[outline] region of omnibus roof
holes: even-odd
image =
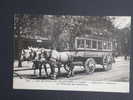
[[[96,35],[81,35],[83,36],[78,36],[74,39],[91,39],[104,40],[108,40],[112,41],[112,37],[108,37]]]

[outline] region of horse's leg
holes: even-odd
[[[70,77],[68,66],[68,64],[63,64],[63,66],[65,70],[67,73],[67,77]]]
[[[66,70],[67,72],[67,77],[68,79],[71,75],[71,72],[69,64],[65,64],[64,67],[69,67],[65,69],[68,69]]]
[[[22,67],[22,61],[20,60],[18,60],[18,67]]]
[[[41,77],[42,76],[41,72],[42,68],[42,66],[41,62],[38,62],[39,70],[39,76]]]
[[[59,64],[57,65],[58,69],[58,75],[62,74],[61,73],[60,68],[61,68],[61,64]]]
[[[71,74],[71,76],[74,76],[74,73],[73,68],[74,70],[74,65],[72,63],[70,66]]]
[[[56,74],[55,70],[56,66],[54,64],[53,66],[53,78],[51,79],[56,79]]]
[[[39,68],[39,75],[41,78],[42,73],[41,75],[41,68]]]
[[[72,63],[68,63],[67,65],[69,69],[68,72],[67,76],[69,79],[70,76],[74,76],[74,71],[73,73],[74,65],[73,67]]]
[[[53,64],[51,64],[51,79],[56,79],[56,74],[55,70],[56,66]]]
[[[36,73],[36,69],[34,69],[34,76]]]
[[[46,63],[43,63],[45,72],[46,73],[46,77],[48,77],[47,66],[46,68]]]
[[[53,66],[50,62],[49,66],[50,64],[50,70],[51,70],[50,74],[53,74]]]
[[[32,67],[34,71],[34,76],[36,74],[36,70],[34,62],[33,63]]]
[[[69,71],[67,68],[66,72],[67,70],[67,77],[68,79],[71,75],[71,72],[69,68]],[[66,66],[66,65],[65,64],[65,66]],[[68,65],[67,64],[67,66],[68,66]]]

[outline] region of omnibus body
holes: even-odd
[[[89,73],[95,72],[94,71],[96,67],[96,64],[98,64],[102,65],[104,70],[107,71],[107,70],[111,70],[112,66],[113,58],[113,43],[111,38],[107,38],[99,36],[95,36],[89,35],[85,37],[85,36],[76,37],[74,41],[74,49],[69,49],[69,45],[66,46],[64,50],[68,52],[71,52],[74,57],[73,62],[73,64],[78,65],[83,65],[85,69],[85,70],[88,74]]]

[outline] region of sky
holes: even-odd
[[[131,23],[131,16],[115,16],[114,15],[115,19],[113,22],[115,27],[119,28],[120,29],[127,27],[130,27]]]

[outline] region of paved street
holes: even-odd
[[[67,78],[65,77],[66,73],[63,67],[61,70],[61,75],[58,76],[56,80],[63,80],[61,79],[70,80],[80,80],[97,81],[109,81],[124,82],[128,82],[129,80],[129,70],[130,66],[129,64],[129,60],[124,60],[124,58],[123,57],[119,57],[117,58],[116,59],[116,64],[115,62],[112,66],[112,70],[108,71],[103,71],[102,66],[100,65],[96,65],[96,69],[94,73],[89,75],[86,74],[83,70],[84,70],[82,66],[75,66],[74,73],[75,71],[75,75],[73,77]],[[45,72],[46,71],[42,70],[42,78],[38,77],[38,72],[36,72],[36,76],[34,76],[34,72],[35,71],[31,70],[32,63],[30,62],[23,62],[23,66],[25,67],[21,68],[17,68],[16,66],[17,64],[18,63],[14,64],[14,70],[18,70],[14,72],[16,73],[24,79],[29,79],[34,80],[38,79],[43,80],[50,80],[49,78],[45,78]],[[16,79],[20,78],[16,76],[16,74],[14,74],[14,78]],[[50,70],[48,67],[48,71],[50,74]]]

